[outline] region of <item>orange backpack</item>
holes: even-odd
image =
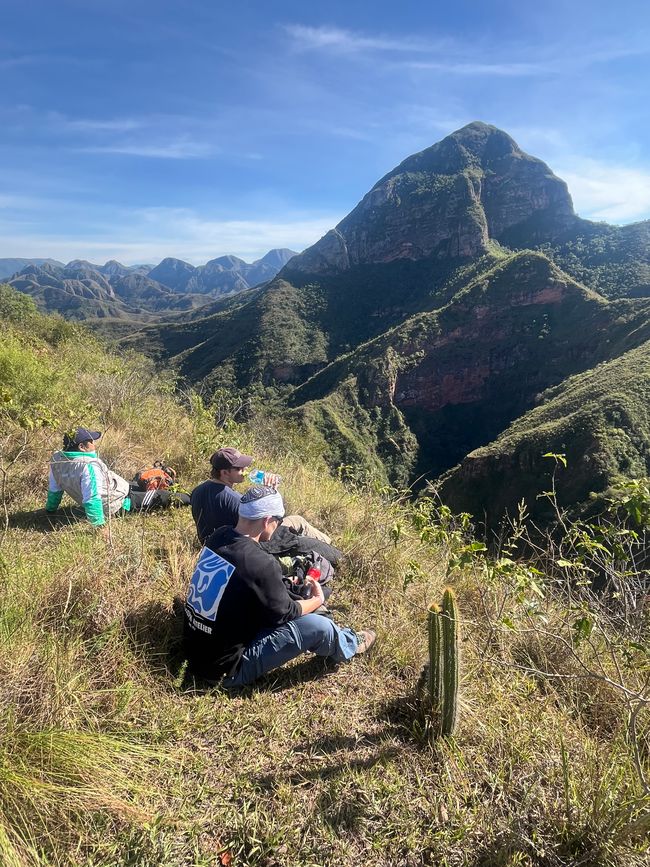
[[[162,461],[155,461],[153,466],[144,468],[135,475],[134,480],[140,489],[145,491],[156,490],[167,490],[175,484],[176,474],[174,469],[168,466],[163,465]]]

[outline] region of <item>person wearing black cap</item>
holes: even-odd
[[[273,487],[253,486],[241,497],[237,526],[223,526],[211,534],[201,552],[189,585],[185,608],[184,648],[191,669],[196,675],[209,681],[216,681],[223,676],[222,685],[227,688],[246,685],[307,651],[339,663],[367,651],[376,639],[374,631],[367,629],[356,632],[316,613],[324,599],[321,585],[310,576],[305,580],[311,591],[310,599],[294,599],[285,586],[281,568],[276,559],[260,547],[260,542],[268,541],[281,523],[284,515],[282,496]]]
[[[64,435],[62,450],[54,453],[50,461],[48,493],[45,512],[54,513],[58,508],[65,492],[77,503],[83,506],[87,518],[94,527],[103,527],[109,514],[115,516],[118,512],[163,507],[170,504],[172,495],[167,491],[140,491],[129,482],[114,472],[98,457],[95,443],[101,436],[100,432],[81,427]],[[178,502],[188,504],[187,495],[179,494],[175,496]]]
[[[107,514],[116,514],[121,508],[130,509],[130,489],[129,482],[110,470],[97,455],[95,443],[101,436],[100,432],[81,427],[64,435],[63,450],[54,453],[50,462],[48,494],[45,511],[52,513],[57,510],[61,502],[64,492],[84,508],[86,516],[91,524],[96,527],[104,526]]]
[[[244,481],[244,470],[252,464],[253,458],[231,447],[218,449],[210,456],[211,477],[193,489],[190,500],[193,518],[195,522],[199,539],[203,543],[214,530],[222,526],[236,526],[239,515],[239,507],[242,495],[233,489],[234,485]]]
[[[234,485],[243,482],[245,477],[244,470],[252,464],[253,458],[232,447],[224,447],[213,453],[210,458],[211,468],[211,477],[196,487],[191,494],[192,513],[196,526],[199,540],[202,544],[213,531],[222,526],[236,526],[239,516],[239,507],[242,495],[233,489]],[[283,525],[294,529],[298,534],[312,537],[327,543],[331,542],[330,537],[320,531],[299,515],[289,515],[284,518]],[[273,474],[266,474],[264,483],[272,487],[277,487],[278,477]]]

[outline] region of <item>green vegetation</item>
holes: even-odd
[[[257,414],[246,427],[232,419],[233,404],[206,405],[196,394],[179,403],[170,384],[153,377],[150,364],[137,356],[116,358],[82,332],[36,313],[2,290],[6,340],[0,348],[2,362],[31,345],[37,366],[23,371],[24,398],[15,392],[0,416],[0,638],[2,645],[0,691],[0,861],[12,866],[131,867],[362,863],[366,865],[575,864],[641,867],[648,858],[648,634],[641,607],[629,608],[631,595],[594,597],[584,583],[591,569],[629,575],[629,535],[585,536],[584,526],[532,563],[517,557],[518,528],[496,560],[472,537],[469,520],[426,498],[411,504],[402,494],[373,484],[344,484],[326,471],[318,438],[305,438],[279,419]],[[346,555],[331,602],[338,620],[357,628],[374,625],[380,635],[374,653],[331,671],[315,659],[299,660],[234,696],[187,678],[180,650],[177,599],[183,598],[198,550],[188,510],[113,520],[108,543],[70,508],[51,521],[40,512],[47,482],[47,462],[65,424],[80,417],[103,428],[102,456],[126,475],[154,457],[166,458],[188,487],[203,477],[213,447],[227,443],[255,454],[261,466],[280,471],[288,507],[329,530]],[[425,659],[427,608],[451,581],[463,615],[462,709],[454,739],[430,742],[418,719],[418,677]],[[619,498],[624,514],[646,515],[643,485]],[[631,555],[638,560],[644,541],[639,529]]]
[[[650,220],[622,227],[580,221],[571,236],[552,243],[546,243],[542,248],[561,268],[577,280],[610,298],[633,297],[650,297]]]
[[[434,603],[429,606],[428,615],[429,659],[428,668],[429,702],[433,713],[432,728],[435,734],[447,737],[452,735],[456,728],[458,709],[459,667],[459,614],[455,596],[452,588],[446,587],[443,593],[442,607]]]
[[[626,353],[650,339],[650,221],[624,227],[588,222],[575,215],[566,185],[541,161],[523,153],[505,132],[476,121],[403,162],[376,183],[355,209],[323,240],[289,262],[278,277],[260,289],[237,294],[199,312],[146,325],[124,338],[130,325],[112,319],[101,326],[101,332],[170,366],[204,395],[232,388],[246,392],[246,398],[283,412],[319,441],[329,466],[354,465],[354,476],[375,475],[398,486],[421,486],[460,465],[444,482],[449,497],[478,516],[486,507],[497,524],[505,508],[512,509],[522,496],[534,497],[540,481],[537,465],[528,482],[505,453],[500,456],[502,494],[485,502],[491,488],[482,463],[466,456],[495,442],[498,451],[506,428],[534,407],[547,389]],[[626,412],[591,443],[576,429],[563,426],[573,445],[560,441],[559,450],[596,450],[593,467],[585,468],[583,483],[564,490],[582,498],[606,487],[625,465],[640,465],[638,436],[626,427]],[[603,455],[596,454],[603,437],[608,441]],[[534,514],[544,516],[544,503]]]
[[[608,301],[572,281],[542,254],[525,251],[501,255],[483,263],[484,270],[464,269],[463,276],[451,282],[455,292],[443,307],[415,315],[324,368],[292,392],[287,401],[323,435],[325,454],[333,465],[345,461],[346,450],[374,472],[379,456],[385,478],[400,486],[422,475],[431,479],[444,472],[478,447],[485,445],[531,407],[545,389],[564,380],[568,374],[589,368],[650,338],[648,301]],[[516,505],[519,491],[538,490],[539,477],[531,478],[529,489],[525,472],[503,476],[497,488],[507,490]],[[488,502],[479,495],[452,501],[476,515],[487,509],[498,521],[502,504],[498,496]],[[485,482],[485,498],[489,498],[493,481]],[[445,495],[455,497],[449,484]],[[332,424],[334,416],[346,424]],[[468,478],[468,494],[475,481]]]
[[[524,499],[533,518],[542,523],[553,519],[553,511],[547,499],[538,499],[539,492],[548,489],[553,468],[543,456],[547,453],[564,453],[568,464],[558,470],[557,501],[561,507],[583,512],[597,509],[608,489],[626,479],[642,477],[650,473],[650,341],[622,355],[567,380],[541,394],[539,405],[515,421],[494,442],[471,453],[442,480],[441,494],[453,507],[485,516],[488,524],[496,525],[505,511],[515,515],[518,502]]]

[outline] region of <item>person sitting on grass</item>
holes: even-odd
[[[52,454],[49,469],[49,479],[46,512],[52,514],[57,511],[65,492],[78,504],[83,506],[88,521],[95,527],[103,527],[109,515],[137,510],[161,508],[170,505],[172,500],[184,505],[190,504],[188,495],[165,490],[141,491],[137,487],[109,469],[97,455],[96,442],[101,436],[100,432],[81,427],[64,435],[63,449]]]
[[[200,555],[190,583],[185,608],[184,647],[191,672],[213,683],[223,676],[222,685],[227,688],[251,684],[266,673],[308,651],[338,663],[368,651],[377,636],[372,630],[355,631],[339,626],[326,616],[314,613],[324,602],[321,585],[311,577],[306,579],[311,587],[311,598],[297,600],[292,597],[283,582],[282,570],[276,559],[261,549],[260,543],[269,540],[284,518],[284,504],[281,496],[273,487],[257,485],[250,488],[240,500],[237,527],[223,526],[210,535]]]
[[[213,531],[222,526],[235,526],[238,520],[240,503],[242,496],[233,486],[244,481],[244,470],[252,464],[253,458],[231,447],[225,447],[214,452],[210,458],[211,468],[211,477],[197,486],[191,493],[192,514],[197,528],[197,534],[200,542],[204,543]],[[296,533],[314,538],[329,544],[331,539],[299,515],[290,515],[283,519],[283,526],[293,529]],[[276,475],[267,473],[264,480],[265,484],[271,487],[276,487],[279,480]]]

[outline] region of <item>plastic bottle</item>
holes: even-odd
[[[264,480],[267,473],[262,470],[257,469],[252,471],[247,475],[251,483],[260,485],[264,484]],[[281,477],[277,475],[277,483],[281,482]]]
[[[321,570],[314,566],[311,566],[307,571],[305,575],[305,582],[307,578],[312,578],[315,582],[319,581],[321,574]],[[311,598],[313,594],[312,586],[305,583],[304,586],[304,594],[305,598]]]

